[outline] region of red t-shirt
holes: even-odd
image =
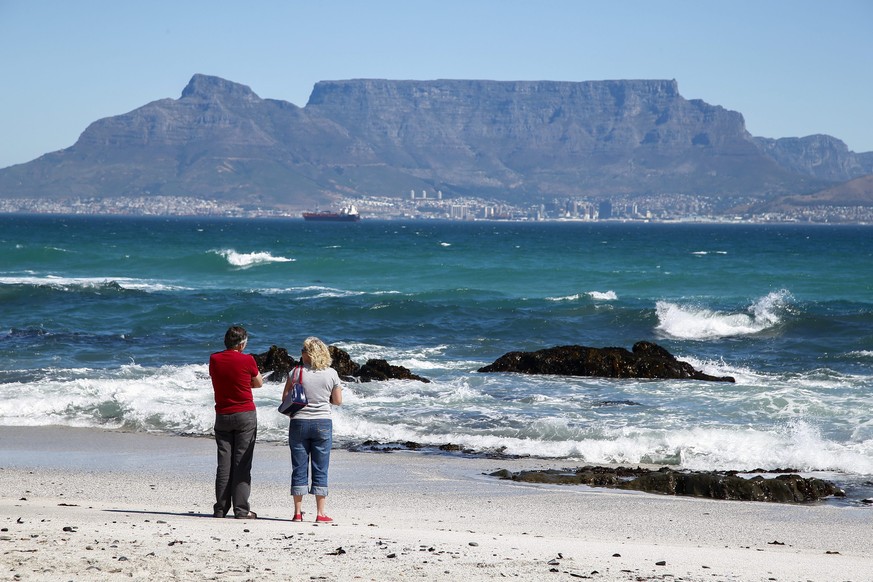
[[[212,381],[215,399],[215,410],[217,414],[231,414],[239,412],[251,411],[256,409],[252,394],[252,378],[258,375],[259,371],[253,355],[244,354],[236,350],[229,349],[224,351],[211,354],[209,362],[209,371]]]

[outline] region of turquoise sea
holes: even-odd
[[[568,466],[584,463],[652,463],[699,470],[794,469],[839,481],[858,497],[869,496],[873,474],[873,227],[792,225],[362,221],[356,224],[306,223],[299,219],[207,219],[0,215],[0,424],[10,426],[61,425],[210,436],[214,404],[206,364],[230,324],[243,324],[250,332],[249,352],[260,353],[277,344],[294,354],[305,336],[315,335],[346,350],[357,363],[380,357],[430,379],[431,383],[395,381],[347,385],[344,405],[335,414],[336,446],[353,446],[368,440],[460,445],[479,452],[566,459]],[[707,374],[735,376],[736,384],[485,374],[475,371],[507,352],[571,344],[630,347],[638,340],[654,341]],[[256,392],[262,440],[285,440],[288,421],[275,412],[282,384],[269,384]]]

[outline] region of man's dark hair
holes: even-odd
[[[227,349],[231,349],[236,347],[247,340],[247,332],[242,326],[232,326],[227,331],[224,338],[224,344]]]

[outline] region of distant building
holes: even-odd
[[[466,205],[452,205],[450,211],[450,218],[457,220],[465,220],[469,217],[468,208]]]

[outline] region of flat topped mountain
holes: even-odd
[[[855,154],[829,135],[771,141],[753,137],[746,131],[742,114],[700,101],[684,99],[674,80],[628,80],[579,82],[442,80],[406,81],[367,79],[317,82],[305,107],[257,96],[249,87],[215,77],[195,74],[177,99],[161,99],[130,112],[93,122],[72,147],[45,155],[31,162],[0,170],[0,198],[40,197],[191,196],[277,206],[310,207],[347,194],[402,196],[414,189],[440,190],[446,195],[478,195],[518,202],[538,202],[545,197],[674,194],[759,197],[813,192],[873,172],[873,154]]]

